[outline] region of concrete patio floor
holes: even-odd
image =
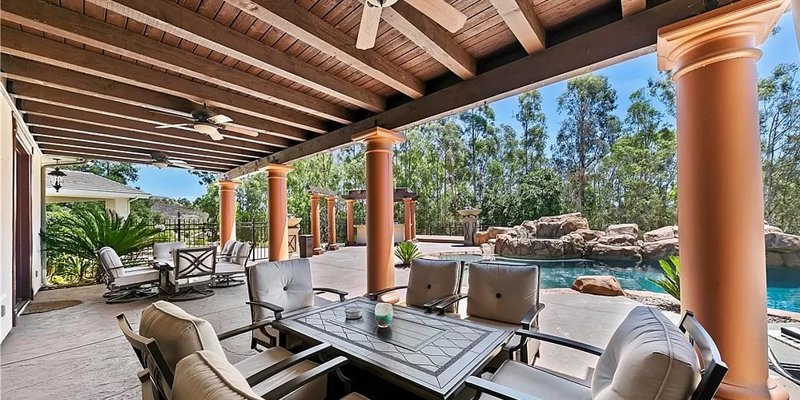
[[[134,354],[116,326],[115,316],[123,311],[136,329],[142,308],[151,303],[147,301],[112,305],[105,304],[101,296],[104,291],[102,285],[69,289],[45,291],[38,294],[35,301],[74,299],[84,301],[79,305],[61,310],[21,316],[17,325],[3,343],[0,355],[0,397],[4,399],[139,399],[140,395],[136,373],[140,368]],[[614,330],[630,310],[640,304],[627,298],[584,295],[568,290],[543,290],[542,300],[547,306],[541,317],[541,331],[569,337],[604,347]],[[315,285],[334,287],[349,291],[351,297],[365,293],[365,247],[345,247],[311,259]],[[250,320],[249,310],[244,303],[247,297],[245,285],[232,288],[218,289],[213,297],[177,304],[189,312],[210,321],[218,332],[248,324]],[[590,379],[596,358],[544,344],[538,366],[585,380]],[[222,342],[230,360],[235,362],[251,354],[248,334]],[[448,244],[420,243],[420,249],[424,254],[471,251],[477,249]],[[800,353],[780,343],[772,342],[782,360],[800,364]],[[408,270],[396,270],[396,284],[405,284],[408,276]],[[800,387],[787,385],[793,398],[800,399]]]

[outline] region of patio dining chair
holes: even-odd
[[[185,242],[163,242],[159,243],[153,243],[153,262],[160,264],[165,264],[173,267],[174,257],[174,250],[181,249],[185,248]]]
[[[462,262],[455,260],[416,259],[411,262],[408,281],[407,285],[393,287],[369,293],[366,295],[370,300],[377,301],[385,295],[398,290],[406,289],[405,301],[399,304],[417,308],[424,308],[428,313],[439,302],[452,296],[459,292],[461,284],[463,266]]]
[[[539,367],[533,367],[513,361],[506,361],[488,381],[474,376],[467,379],[466,386],[476,390],[481,399],[524,400],[572,399],[617,400],[655,399],[664,400],[711,400],[728,370],[713,340],[689,311],[685,313],[678,328],[658,309],[641,306],[633,309],[614,333],[606,350],[572,340],[525,329],[516,330],[516,335],[548,342],[599,356],[590,388]]]
[[[251,257],[254,247],[247,242],[235,241],[230,252],[226,255],[221,256],[217,258],[215,273],[213,277],[213,283],[208,287],[215,288],[223,288],[241,285],[246,282],[242,279],[237,279],[236,276],[242,276],[245,274],[248,262]]]
[[[99,263],[105,274],[105,281],[108,291],[104,296],[108,304],[125,303],[156,296],[158,292],[155,288],[159,281],[159,271],[148,266],[129,266],[124,264],[114,249],[110,247],[103,247],[97,252]]]
[[[313,287],[310,261],[304,258],[279,261],[256,263],[248,268],[248,291],[252,322],[256,323],[266,320],[279,320],[285,315],[300,312],[315,306],[315,292],[325,292],[335,294],[343,302],[348,293],[337,289],[321,287]],[[298,339],[291,337],[286,337],[270,326],[266,326],[252,331],[251,347],[256,350],[258,345],[269,348],[278,345],[291,349],[303,345]]]
[[[487,261],[470,263],[468,267],[468,286],[466,294],[458,294],[437,303],[433,308],[441,315],[445,315],[450,307],[457,302],[466,299],[468,307],[446,315],[483,324],[512,329],[520,328],[538,330],[539,326],[538,316],[545,306],[540,301],[540,271],[538,265],[526,265],[520,263]],[[520,336],[514,336],[499,354],[489,364],[490,369],[496,368],[507,359],[517,359],[525,363],[533,363],[538,356],[539,340],[529,340]]]
[[[235,245],[237,244],[237,240],[228,240],[221,248],[218,253],[217,262],[230,262],[230,256],[233,254]]]
[[[173,394],[177,364],[183,359],[199,351],[204,351],[216,354],[225,360],[222,341],[270,324],[272,321],[264,321],[228,331],[217,335],[209,322],[188,313],[176,305],[163,301],[158,301],[145,308],[142,312],[138,332],[134,332],[124,314],[117,315],[118,326],[132,347],[140,365],[148,371],[151,381],[142,383],[154,385],[159,398],[168,400],[176,398]],[[330,345],[321,344],[296,354],[279,347],[269,348],[232,365],[248,384],[260,390],[277,387],[317,367],[318,363],[309,360],[330,349]],[[298,386],[302,399],[321,400],[325,398],[327,391],[327,379],[324,377]]]
[[[175,249],[173,253],[174,260],[172,269],[168,272],[168,276],[171,292],[170,300],[175,301],[186,301],[209,297],[213,295],[215,291],[208,289],[208,285],[212,283],[212,278],[215,273],[216,263],[216,246],[208,247]]]

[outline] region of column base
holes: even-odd
[[[327,248],[327,251],[335,251],[339,249],[339,248],[338,244],[329,244]]]
[[[345,244],[345,246],[349,247],[353,246],[357,246],[357,242],[353,241],[347,241]]]
[[[324,254],[325,251],[321,248],[314,248],[313,250],[313,254],[316,255],[320,255]]]
[[[767,381],[765,387],[759,388],[745,387],[735,386],[725,382],[722,382],[714,398],[723,400],[750,399],[773,400],[789,400],[789,394],[781,384],[771,377]]]

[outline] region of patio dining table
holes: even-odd
[[[306,312],[288,316],[272,324],[284,334],[295,335],[309,344],[324,342],[329,343],[340,353],[346,356],[352,364],[369,374],[397,386],[422,398],[431,399],[458,399],[467,378],[480,372],[512,336],[513,331],[433,314],[405,307],[395,306],[393,322],[389,328],[378,328],[373,314],[376,302],[363,298],[355,298],[341,303],[335,303]],[[348,321],[345,316],[345,309],[354,306],[362,309],[362,318]],[[392,390],[385,386],[383,398],[387,397]]]

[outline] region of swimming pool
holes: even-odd
[[[656,263],[608,262],[593,260],[578,259],[574,260],[526,260],[497,257],[496,259],[540,265],[541,269],[541,288],[570,288],[576,277],[583,275],[611,275],[617,278],[623,289],[634,290],[644,290],[653,292],[664,293],[662,289],[648,280],[648,278],[657,279],[661,276],[661,270]],[[768,304],[769,308],[800,312],[800,269],[775,266],[767,266],[767,280]],[[472,262],[482,260],[482,255],[442,255],[438,258]]]

